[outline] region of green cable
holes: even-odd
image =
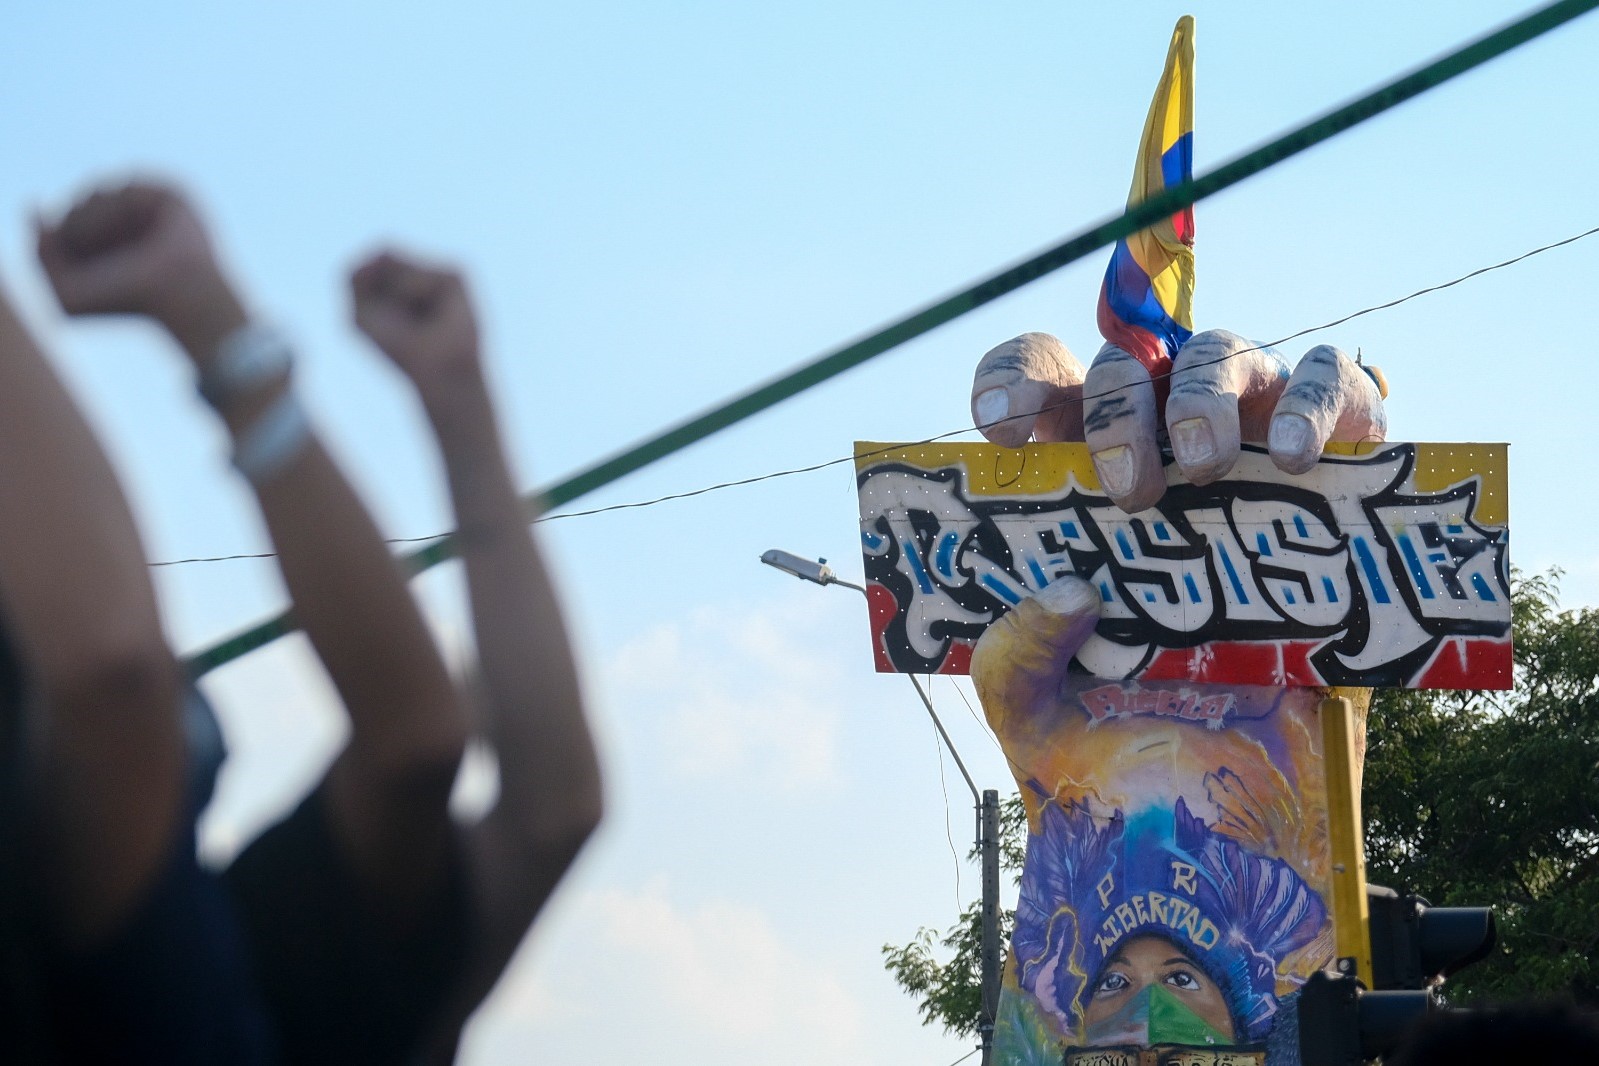
[[[1295,155],[1556,28],[1599,5],[1599,0],[1559,0],[1303,125],[1192,180],[1165,191],[1038,254],[768,382],[526,497],[531,515],[559,507],[657,461],[1082,258]],[[185,666],[195,679],[294,630],[297,625],[288,611],[189,656]],[[455,556],[453,533],[402,559],[413,575]]]

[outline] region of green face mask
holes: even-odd
[[[1217,1030],[1197,1016],[1171,991],[1158,984],[1152,984],[1141,989],[1115,1014],[1091,1025],[1085,1035],[1085,1043],[1089,1046],[1137,1045],[1146,1047],[1169,1044],[1225,1046],[1231,1043],[1226,1034]]]

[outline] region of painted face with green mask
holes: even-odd
[[[1237,1033],[1221,990],[1199,965],[1170,940],[1160,935],[1144,934],[1126,939],[1107,959],[1097,975],[1085,1013],[1087,1046],[1180,1044],[1233,1044]]]

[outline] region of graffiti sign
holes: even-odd
[[[1104,678],[1179,679],[1256,684],[1503,688],[1510,686],[1510,612],[1505,448],[1501,445],[1414,444],[1332,445],[1314,471],[1288,476],[1258,447],[1247,446],[1228,479],[1205,486],[1190,485],[1169,465],[1169,490],[1154,508],[1129,516],[1105,497],[1083,444],[1031,444],[1017,450],[986,444],[893,446],[857,444],[861,532],[878,669],[885,671],[966,673],[972,644],[992,622],[1060,576],[1076,573],[1099,589],[1102,601],[1099,629],[1076,657],[1083,670]],[[1219,714],[1218,707],[1165,708],[1154,710],[1105,706],[1104,713]]]
[[[1178,1046],[1149,1048],[1130,1047],[1120,1048],[1091,1048],[1068,1051],[1065,1060],[1066,1066],[1265,1066],[1266,1054],[1261,1050],[1193,1048]]]

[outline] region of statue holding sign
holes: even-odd
[[[1332,690],[1351,698],[1362,728],[1372,685],[1508,687],[1510,654],[1503,448],[1386,443],[1383,379],[1331,346],[1314,347],[1291,372],[1279,353],[1222,330],[1192,334],[1193,216],[1187,209],[1117,245],[1100,295],[1099,324],[1108,342],[1086,370],[1054,336],[1028,332],[989,351],[976,367],[971,410],[991,445],[856,446],[862,536],[877,665],[884,670],[969,672],[1027,805],[1029,831],[1013,937],[996,1024],[995,1061],[1006,1066],[1153,1062],[1151,1048],[1168,1061],[1297,1066],[1293,1000],[1305,980],[1334,961],[1327,787],[1316,708]],[[1144,132],[1132,203],[1191,177],[1193,26],[1179,21]]]

